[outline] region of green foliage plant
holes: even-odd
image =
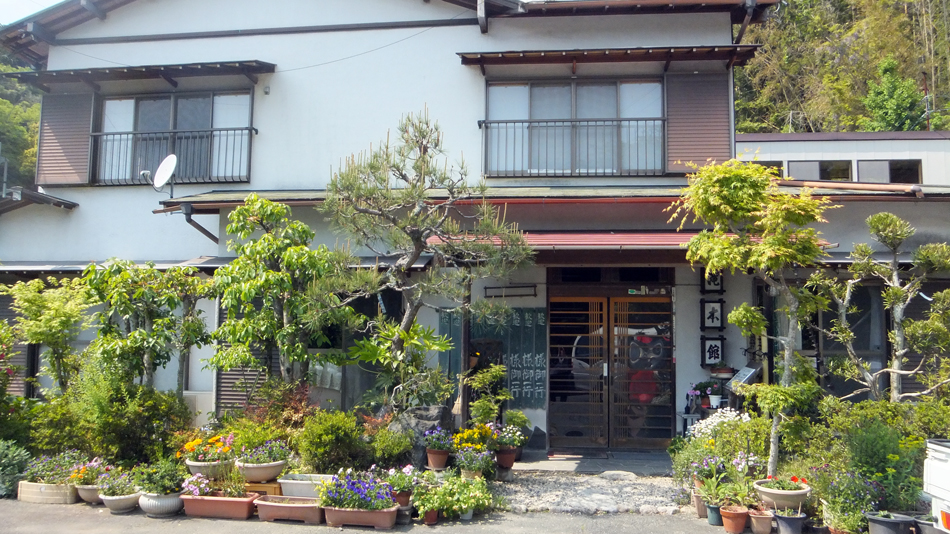
[[[413,445],[413,434],[412,430],[399,431],[394,431],[387,428],[381,428],[373,437],[371,445],[373,451],[374,463],[383,467],[388,467],[402,465],[409,461]]]
[[[502,386],[506,378],[507,369],[504,365],[492,364],[463,378],[463,384],[471,388],[476,398],[469,406],[471,417],[471,422],[476,425],[492,423],[497,419],[502,403],[512,398],[510,392]]]
[[[706,504],[717,506],[723,506],[727,501],[727,488],[723,481],[725,474],[716,474],[702,479],[702,485],[697,489],[697,493],[701,496]]]
[[[448,477],[437,491],[442,494],[441,509],[446,516],[457,517],[468,511],[484,511],[490,509],[494,503],[494,498],[484,478],[467,479],[459,477]]]
[[[30,438],[28,448],[35,454],[55,454],[63,450],[76,449],[81,449],[92,452],[88,442],[89,435],[80,418],[73,412],[70,399],[63,397],[53,397],[48,402],[37,404],[31,412],[32,417],[29,433]]]
[[[29,482],[52,484],[63,484],[67,483],[74,467],[79,464],[87,462],[88,458],[77,450],[67,450],[51,456],[45,455],[35,458],[29,463],[23,474],[23,479]]]
[[[219,491],[226,497],[241,498],[246,496],[246,479],[237,467],[233,465],[225,471],[223,476],[214,482]]]
[[[351,412],[321,410],[307,419],[302,432],[297,439],[297,448],[304,466],[316,473],[333,473],[346,468],[364,469],[370,465],[371,453],[367,444],[362,438],[362,433],[357,424],[355,415]]]
[[[739,326],[745,336],[768,336],[782,348],[782,357],[776,365],[781,371],[780,383],[761,387],[756,396],[761,408],[772,416],[768,473],[776,475],[779,457],[780,424],[785,413],[815,393],[805,385],[793,388],[795,347],[801,317],[810,315],[826,305],[825,299],[812,293],[787,272],[793,268],[814,266],[825,256],[816,226],[827,221],[823,212],[832,207],[828,198],[812,196],[809,188],[803,188],[797,195],[780,190],[781,179],[774,170],[752,163],[731,160],[724,163],[705,165],[689,176],[687,186],[668,210],[672,211],[671,222],[678,220],[680,229],[688,222],[701,223],[706,227],[687,243],[687,259],[693,264],[704,265],[707,273],[751,272],[780,298],[783,321],[778,335],[770,335],[761,309],[744,304],[729,313],[729,321]]]
[[[11,497],[16,494],[16,487],[26,467],[30,460],[30,454],[25,448],[21,447],[11,440],[0,440],[0,498]]]
[[[515,409],[508,409],[503,412],[503,420],[506,425],[511,425],[519,428],[531,428],[531,420],[525,415],[523,411]]]
[[[862,130],[888,132],[917,130],[927,126],[924,103],[924,93],[919,89],[917,80],[902,77],[898,70],[898,62],[892,55],[879,62],[878,68],[879,81],[869,81],[867,94],[863,102],[869,116],[861,121]]]
[[[132,477],[135,484],[145,493],[164,495],[175,494],[181,492],[186,474],[181,464],[170,459],[163,459],[150,465],[142,464],[132,469]]]
[[[860,532],[866,530],[868,524],[863,512],[876,510],[880,499],[880,486],[869,480],[859,473],[843,471],[827,466],[819,469],[814,478],[817,483],[819,496],[822,500],[825,521],[830,527],[847,532]],[[818,482],[822,478],[828,479],[825,483]],[[825,471],[824,476],[820,471]]]
[[[895,510],[909,510],[915,508],[923,487],[921,464],[925,447],[923,439],[915,436],[902,438],[900,432],[879,420],[868,420],[851,430],[846,436],[846,442],[851,453],[850,467],[870,480],[879,484],[882,489],[882,508]]]
[[[132,472],[118,467],[99,476],[97,484],[100,495],[107,496],[120,496],[131,495],[137,492],[136,483]]]

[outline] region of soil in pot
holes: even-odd
[[[742,534],[745,528],[749,515],[749,510],[743,506],[723,506],[720,510],[725,531],[729,534]]]
[[[778,528],[778,534],[802,534],[805,520],[808,516],[806,514],[800,513],[797,515],[788,516],[776,514],[774,517]]]
[[[884,517],[880,517],[879,513],[866,513],[865,516],[868,520],[868,530],[869,534],[910,534],[911,527],[914,523],[914,519],[909,516],[898,514],[892,514],[890,518]]]
[[[723,522],[721,514],[719,505],[713,505],[706,503],[707,513],[707,521],[710,525],[717,526],[723,526]]]

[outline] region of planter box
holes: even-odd
[[[317,474],[292,474],[285,475],[278,480],[280,487],[283,496],[310,497],[319,497],[317,490],[317,486],[323,482],[332,480],[333,475]]]
[[[245,478],[247,482],[253,482],[264,483],[269,482],[278,478],[286,465],[286,460],[281,461],[261,464],[244,463],[236,460],[235,465]]]
[[[33,483],[24,481],[20,481],[18,487],[18,500],[25,502],[45,504],[73,504],[77,502],[78,495],[75,486],[70,484],[53,484]]]
[[[195,517],[233,519],[248,519],[253,515],[255,507],[254,502],[260,495],[255,493],[251,493],[241,498],[224,497],[218,491],[209,496],[182,495],[186,516]]]
[[[257,506],[259,519],[263,521],[288,520],[301,521],[307,524],[319,524],[323,522],[324,516],[322,507],[316,498],[265,495],[258,498],[255,502]]]
[[[387,530],[392,528],[395,524],[398,506],[394,506],[390,508],[382,510],[366,510],[344,509],[329,507],[324,508],[325,516],[328,526],[337,527],[345,525],[366,526]]]

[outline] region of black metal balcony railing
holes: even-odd
[[[98,133],[93,134],[94,148],[96,156],[95,183],[109,185],[149,184],[140,171],[149,170],[153,176],[158,166],[167,155],[175,153],[179,161],[175,173],[175,183],[202,183],[247,182],[249,178],[251,127],[183,131]]]
[[[566,120],[483,120],[486,175],[494,177],[525,176],[622,176],[663,174],[665,166],[665,119],[626,119]]]

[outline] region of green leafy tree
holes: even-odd
[[[819,393],[817,383],[798,379],[795,345],[801,317],[809,315],[825,305],[824,299],[812,293],[797,279],[788,277],[792,268],[814,266],[825,255],[815,225],[826,221],[823,213],[831,207],[828,198],[814,198],[806,187],[796,195],[781,190],[774,170],[752,163],[731,160],[721,164],[706,165],[689,176],[688,185],[669,209],[673,212],[671,221],[679,220],[681,229],[689,220],[707,226],[687,243],[687,260],[704,265],[708,273],[727,272],[751,272],[764,282],[781,303],[782,321],[775,335],[769,334],[766,319],[761,309],[743,303],[729,314],[729,321],[740,327],[745,335],[768,336],[782,347],[781,377],[778,385],[758,385],[750,392],[758,398],[760,407],[772,414],[768,474],[776,475],[779,449],[779,428],[784,412],[801,405]]]
[[[86,311],[97,302],[81,279],[48,279],[44,281],[40,279],[17,283],[11,286],[0,286],[0,294],[7,294],[13,297],[13,309],[17,315],[14,327],[15,336],[24,342],[39,344],[47,348],[41,356],[46,363],[44,373],[52,378],[62,394],[67,392],[71,382],[80,370],[80,354],[72,347],[80,332],[91,325],[92,315]]]
[[[40,105],[26,103],[14,104],[8,101],[0,99],[0,143],[3,147],[0,151],[0,157],[6,158],[8,163],[8,186],[20,186],[27,187],[32,185],[35,174],[36,154],[35,148],[38,138],[38,129]]]
[[[350,289],[355,290],[354,276],[347,270],[348,258],[344,253],[329,250],[326,246],[310,247],[315,234],[305,223],[290,219],[290,207],[251,195],[229,215],[227,231],[239,239],[229,241],[228,247],[239,255],[235,260],[215,273],[214,288],[228,317],[215,333],[216,338],[227,343],[220,346],[209,364],[221,370],[242,367],[261,368],[264,364],[251,353],[252,346],[277,349],[282,377],[285,382],[299,381],[306,377],[312,357],[308,353],[309,344],[328,341],[323,330],[332,325],[354,325],[358,317],[348,305],[354,297],[340,297]]]
[[[869,117],[861,121],[862,129],[869,131],[905,131],[921,129],[926,126],[924,96],[913,79],[902,77],[898,71],[898,63],[893,57],[889,57],[879,64],[879,82],[869,81],[869,90],[863,101]]]
[[[448,165],[441,129],[424,113],[407,115],[399,124],[396,145],[386,142],[368,154],[350,157],[341,170],[332,177],[322,209],[334,224],[357,245],[368,249],[386,260],[378,265],[382,276],[364,287],[370,293],[391,289],[401,293],[404,304],[398,327],[407,334],[412,329],[419,311],[424,307],[440,309],[435,302],[448,300],[451,304],[447,308],[469,310],[482,314],[497,312],[485,299],[473,305],[468,304],[472,281],[486,277],[505,278],[511,271],[531,263],[532,253],[516,225],[506,222],[502,214],[483,198],[488,186],[483,181],[470,186],[464,161],[457,167]],[[415,264],[426,256],[432,256],[430,266],[424,273],[411,272]],[[391,339],[391,351],[403,352],[403,337]]]

